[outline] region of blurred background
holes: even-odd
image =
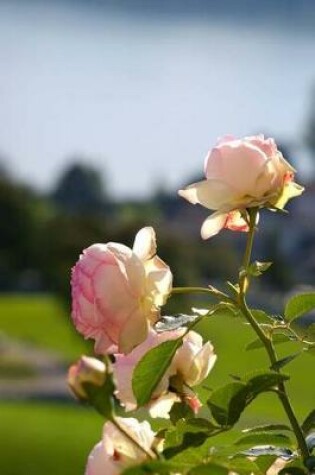
[[[284,155],[298,170],[296,181],[307,186],[304,195],[289,205],[289,216],[263,213],[254,251],[256,258],[276,262],[252,293],[252,304],[280,313],[286,298],[295,291],[314,287],[315,262],[315,4],[313,0],[85,0],[0,0],[0,421],[0,473],[4,475],[75,475],[83,473],[87,454],[101,436],[102,419],[90,410],[75,403],[66,386],[66,373],[69,363],[92,349],[73,330],[70,319],[69,272],[82,249],[95,242],[119,241],[131,246],[136,230],[145,225],[153,225],[157,231],[159,254],[173,269],[176,285],[224,285],[224,280],[236,278],[245,237],[227,231],[207,242],[200,242],[200,225],[208,213],[202,208],[192,206],[177,197],[177,189],[202,178],[203,158],[218,136],[229,134],[240,136],[262,133],[275,137]],[[214,319],[204,330],[215,345],[219,357],[217,365],[209,377],[209,386],[216,386],[228,378],[254,366],[252,355],[241,351],[252,336],[237,321],[221,322]],[[299,417],[304,418],[315,400],[313,358],[304,355],[291,363],[292,376],[290,387]],[[266,395],[245,413],[245,421],[257,419],[258,409],[267,417],[284,418],[280,408]],[[189,310],[193,301],[173,299],[168,304],[166,312]],[[255,356],[265,365],[264,357],[258,349]],[[281,351],[285,354],[291,349],[284,347]]]

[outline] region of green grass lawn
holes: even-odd
[[[85,352],[91,347],[75,330],[71,321],[71,316],[67,314],[65,309],[55,297],[48,295],[22,295],[2,295],[0,298],[0,331],[11,337],[30,343],[38,347],[56,351],[66,359],[70,361],[77,358],[81,353]]]
[[[94,444],[101,438],[102,424],[102,418],[93,411],[83,407],[75,406],[32,403],[2,403],[0,405],[0,418],[1,422],[0,439],[0,475],[83,475],[87,457]]]

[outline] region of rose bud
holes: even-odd
[[[146,339],[150,327],[159,317],[160,308],[165,302],[171,290],[172,276],[170,269],[156,254],[155,232],[150,226],[140,230],[136,236],[133,249],[118,243],[95,244],[84,250],[72,271],[72,317],[77,330],[87,338],[95,339],[95,353],[102,354],[118,352],[127,353]]]
[[[106,376],[106,368],[105,364],[101,361],[95,358],[86,356],[82,356],[78,362],[70,367],[68,371],[68,383],[71,389],[76,396],[80,399],[87,399],[88,396],[84,388],[84,383],[88,383],[92,384],[96,386],[101,386],[104,384]]]
[[[202,338],[199,334],[193,331],[189,331],[183,340],[183,344],[177,351],[172,364],[176,371],[177,375],[180,375],[185,384],[190,387],[198,385],[207,377],[214,365],[217,357],[214,353],[214,349],[210,342],[207,342],[204,346]]]
[[[213,236],[225,228],[235,231],[248,231],[248,225],[242,216],[240,211],[253,207],[267,207],[283,209],[289,199],[299,195],[303,192],[303,188],[294,182],[294,169],[283,157],[273,138],[265,139],[263,135],[259,135],[236,139],[230,135],[220,139],[217,144],[207,155],[204,168],[206,179],[188,186],[184,190],[180,190],[178,194],[194,204],[200,204],[208,209],[217,211],[204,221],[201,230],[201,235],[204,240]]]
[[[133,418],[121,418],[117,417],[116,419],[122,429],[128,433],[132,439],[136,441],[139,446],[134,443],[115,426],[110,422],[105,423],[103,431],[103,439],[94,447],[89,456],[86,468],[85,475],[118,475],[127,467],[141,463],[147,459],[146,452],[149,454],[152,453],[151,448],[154,442],[154,434],[148,422],[140,422]]]

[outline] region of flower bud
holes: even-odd
[[[182,346],[177,351],[173,363],[173,367],[175,367],[177,374],[181,376],[185,384],[191,387],[199,384],[206,378],[213,367],[217,358],[214,352],[214,349],[210,341],[203,345],[202,337],[197,333],[193,331],[189,331],[185,337],[184,337]]]
[[[101,361],[95,358],[86,356],[82,356],[78,362],[70,367],[68,373],[68,383],[71,389],[76,396],[81,399],[87,399],[88,396],[84,388],[84,383],[88,383],[92,384],[96,386],[102,386],[105,381],[106,375],[106,368],[105,364]]]

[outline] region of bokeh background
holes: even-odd
[[[4,475],[76,475],[83,473],[87,453],[100,437],[103,420],[90,410],[75,403],[66,386],[66,367],[83,352],[91,352],[91,347],[74,332],[71,325],[69,284],[70,270],[82,249],[95,242],[119,241],[131,245],[136,231],[145,224],[155,226],[158,237],[159,255],[170,264],[175,276],[175,285],[220,285],[236,277],[245,238],[227,231],[207,242],[201,242],[198,229],[208,212],[178,199],[177,189],[202,177],[203,157],[219,136],[229,133],[238,136],[260,133],[275,137],[284,154],[298,170],[297,181],[306,185],[305,195],[289,205],[289,215],[263,214],[254,257],[276,263],[254,290],[251,303],[281,314],[284,300],[295,291],[314,287],[315,267],[315,6],[314,0],[40,0],[0,0],[0,425],[0,473]],[[253,354],[242,351],[251,336],[240,321],[221,321],[213,319],[203,330],[214,343],[220,358],[207,383],[209,387],[215,387],[232,375],[254,368]],[[290,387],[299,417],[303,418],[315,402],[314,359],[304,355],[291,363],[292,376]],[[265,396],[245,412],[245,421],[259,420],[258,414],[283,420],[283,414],[273,399]],[[165,312],[175,312],[205,302],[170,300]],[[266,361],[258,349],[255,355],[262,366]],[[282,346],[284,356],[292,349]]]

